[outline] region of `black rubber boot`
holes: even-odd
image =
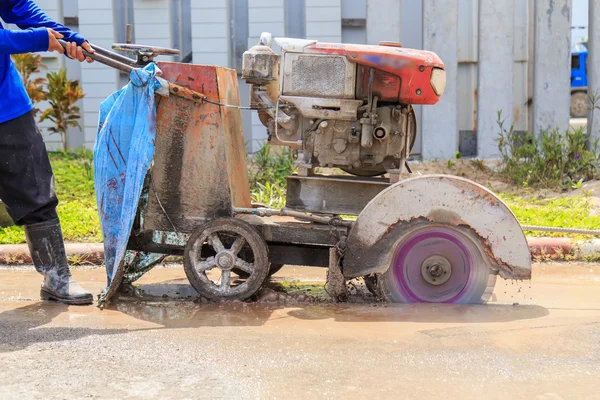
[[[24,226],[25,232],[33,263],[37,271],[44,276],[40,294],[43,300],[55,300],[66,304],[79,305],[93,304],[93,295],[81,287],[74,279],[71,274],[66,255],[59,219],[53,220]]]

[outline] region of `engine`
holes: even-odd
[[[244,53],[242,76],[251,86],[251,106],[258,108],[260,121],[267,127],[271,144],[291,147],[297,156],[298,167],[311,170],[317,167],[335,167],[358,176],[374,176],[401,170],[414,145],[417,133],[416,119],[412,104],[436,104],[445,90],[446,78],[443,64],[435,53],[403,48],[400,43],[382,42],[377,46],[322,43],[313,40],[293,39],[275,39],[282,50],[282,58],[271,49],[271,35],[264,33],[258,45]]]

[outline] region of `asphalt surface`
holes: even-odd
[[[352,397],[422,399],[430,398],[545,399],[600,398],[600,267],[592,264],[536,264],[531,284],[498,280],[492,303],[482,306],[432,305],[378,305],[356,294],[350,304],[295,303],[201,304],[186,297],[193,295],[181,268],[157,268],[141,279],[137,297],[128,296],[106,308],[66,306],[37,300],[40,277],[29,269],[0,269],[0,399],[142,398],[181,399],[261,398],[270,399],[341,398]],[[286,267],[275,276],[287,289],[322,294],[324,270]],[[105,283],[104,270],[75,270],[74,275],[82,285],[98,294]],[[292,276],[300,281],[289,284]]]

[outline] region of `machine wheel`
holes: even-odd
[[[571,94],[571,100],[570,109],[571,117],[576,118],[586,118],[588,110],[588,97],[586,92],[575,92]]]
[[[390,267],[374,281],[377,285],[375,291],[377,295],[390,302],[411,303],[419,302],[432,303],[463,303],[476,304],[485,303],[491,296],[497,276],[491,268],[482,243],[467,229],[446,225],[417,223],[407,229],[406,233],[392,250],[394,254]]]
[[[223,219],[209,222],[201,227],[191,235],[185,249],[184,269],[190,282],[199,295],[214,301],[235,299],[244,300],[252,296],[259,290],[266,278],[269,271],[268,254],[266,243],[251,225],[238,219]],[[231,277],[231,272],[236,268],[248,274],[248,278],[241,283],[234,283]],[[216,282],[209,278],[207,272],[217,269],[220,273]]]
[[[277,273],[282,267],[283,269],[284,264],[270,264],[269,270],[267,276],[268,277],[270,277]],[[246,279],[250,276],[248,274],[242,270],[236,268],[232,270],[235,273],[241,278]]]

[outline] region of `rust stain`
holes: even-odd
[[[461,189],[461,193],[465,193],[466,190],[473,192],[475,196],[483,199],[489,202],[492,206],[496,206],[499,202],[497,197],[483,188],[470,182],[465,180],[450,179],[447,181],[457,186]]]

